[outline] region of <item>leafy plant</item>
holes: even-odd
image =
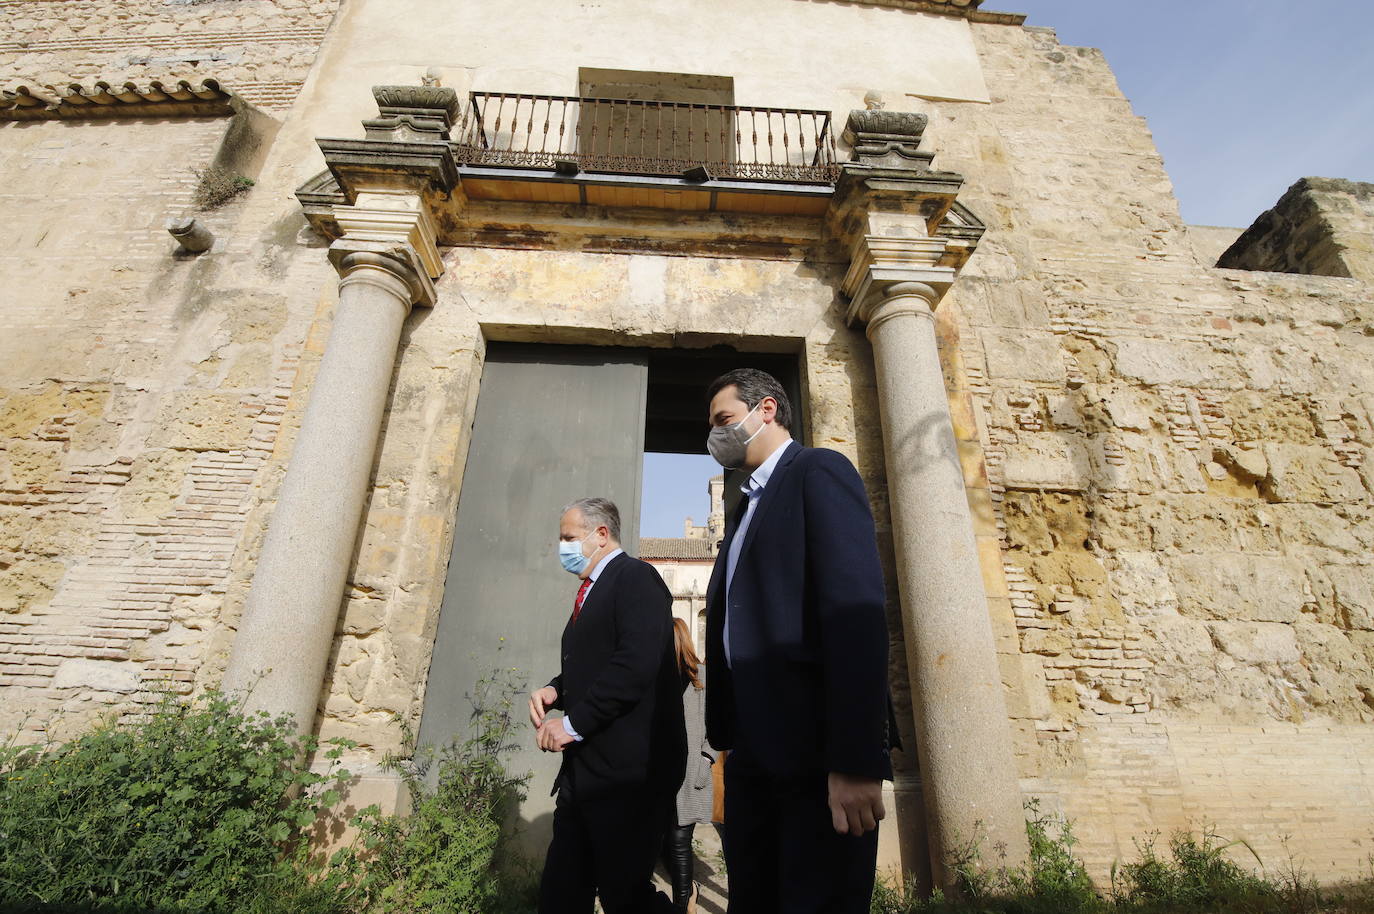
[[[358,910],[372,914],[424,911],[436,914],[485,914],[533,909],[535,881],[531,864],[512,851],[510,823],[530,775],[510,775],[502,759],[513,747],[513,697],[518,694],[512,673],[497,673],[479,682],[474,696],[471,732],[467,739],[438,748],[427,746],[414,751],[410,758],[388,756],[383,766],[401,775],[410,799],[410,813],[384,816],[376,806],[365,808],[350,822],[360,833],[360,845],[336,854],[335,867],[353,875],[361,899]],[[414,746],[414,732],[402,721],[405,743]]]
[[[876,884],[870,911],[875,914],[1157,914],[1374,914],[1374,858],[1369,881],[1336,888],[1321,888],[1291,859],[1279,880],[1269,879],[1251,872],[1229,858],[1233,848],[1245,848],[1258,864],[1260,859],[1245,841],[1225,841],[1210,827],[1197,834],[1177,832],[1170,841],[1167,855],[1156,851],[1157,834],[1137,842],[1138,861],[1113,867],[1110,892],[1099,896],[1073,850],[1076,843],[1068,820],[1043,813],[1034,799],[1027,804],[1030,856],[1026,867],[981,868],[978,837],[955,845],[946,864],[954,876],[959,899],[951,899],[937,889],[929,898],[921,897],[910,878],[900,888],[884,880]]]
[[[329,773],[311,772],[301,761],[318,747],[313,739],[298,740],[290,717],[246,714],[239,702],[213,691],[194,701],[167,695],[150,713],[130,722],[107,721],[66,745],[7,746],[0,750],[0,901],[6,911],[196,912],[269,911],[285,897],[297,898],[297,910],[332,910],[347,892],[336,878],[310,884],[307,833],[322,809],[338,800],[336,789],[351,776],[337,764],[346,743],[339,741],[327,753]]]

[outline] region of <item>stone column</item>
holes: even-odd
[[[904,776],[896,785],[898,813],[924,807],[926,834],[904,822],[903,853],[906,868],[919,884],[925,876],[919,854],[928,853],[933,884],[951,889],[954,876],[947,866],[952,851],[979,839],[982,866],[1018,865],[1028,854],[1022,805],[991,621],[937,345],[934,308],[982,237],[983,224],[954,200],[964,181],[960,175],[931,169],[933,154],[920,148],[927,118],[916,113],[871,110],[851,112],[843,135],[853,154],[843,168],[827,220],[832,236],[850,251],[850,267],[841,288],[850,299],[849,323],[866,325],[875,363],[904,635],[920,777]]]
[[[291,715],[301,733],[311,732],[361,522],[404,321],[412,307],[435,304],[434,280],[443,270],[431,208],[457,189],[457,171],[447,139],[459,102],[453,90],[435,86],[375,86],[380,117],[364,121],[364,139],[319,139],[329,170],[297,192],[313,226],[334,239],[327,256],[339,274],[338,300],[328,340],[267,531],[224,678],[225,689],[249,691],[247,708]]]
[[[333,243],[328,254],[339,273],[339,298],[329,338],[270,522],[224,680],[226,689],[250,690],[248,709],[292,714],[302,733],[312,728],[367,493],[403,323],[414,304],[433,304],[433,288],[414,254],[404,247],[375,242],[353,242],[345,238]]]
[[[928,283],[911,280],[881,283],[856,301],[858,319],[866,323],[876,370],[907,657],[932,870],[936,884],[949,885],[951,875],[945,866],[952,851],[978,837],[983,865],[1000,865],[1002,849],[1011,863],[1024,859],[1027,851],[1023,812],[992,628],[936,342],[934,308],[941,292]],[[910,255],[940,243],[911,241],[900,246]],[[871,242],[892,245],[892,239],[866,239],[861,246],[867,251]],[[922,275],[913,265],[909,256],[905,272]]]

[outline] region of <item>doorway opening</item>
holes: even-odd
[[[454,525],[453,541],[419,726],[418,743],[437,747],[470,735],[477,684],[495,675],[518,695],[548,682],[560,669],[560,641],[578,588],[557,560],[558,519],[561,507],[583,496],[609,496],[621,509],[621,542],[629,553],[640,556],[642,472],[661,455],[695,455],[706,461],[706,387],[721,373],[740,367],[757,367],[776,376],[795,403],[801,404],[797,355],[740,353],[732,349],[664,350],[491,342],[488,346]],[[520,812],[533,847],[546,840],[552,807],[548,792],[560,759],[523,741],[509,760],[510,770],[532,772],[533,780]],[[656,493],[681,488],[703,493],[696,498],[705,507],[706,470],[661,475],[656,470],[650,485]],[[690,627],[699,632],[706,583],[700,582],[698,600],[684,611]],[[721,527],[739,492],[724,478]],[[800,425],[792,431],[801,440],[804,433]]]

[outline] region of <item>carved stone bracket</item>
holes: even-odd
[[[403,189],[444,200],[458,187],[459,177],[448,135],[459,109],[459,101],[453,89],[436,86],[379,86],[373,89],[380,117],[364,120],[365,138],[317,138],[333,181],[345,202],[352,204],[360,190]],[[322,189],[319,176],[297,191],[308,216]]]
[[[362,121],[367,138],[378,140],[448,143],[450,131],[461,109],[460,99],[454,89],[438,86],[423,85],[419,86],[375,86],[372,91],[379,108],[379,117]]]
[[[935,154],[918,149],[928,121],[927,115],[916,113],[881,110],[851,110],[841,137],[852,148],[851,161],[877,167],[928,170]]]
[[[443,265],[437,245],[436,207],[462,191],[448,135],[461,108],[457,94],[450,87],[430,86],[377,86],[373,90],[380,116],[363,121],[364,139],[322,138],[317,140],[328,168],[297,189],[297,197],[311,226],[324,237],[405,247],[411,252],[426,282],[443,274]]]
[[[878,110],[851,110],[844,132],[844,140],[852,146],[851,162],[844,162],[827,217],[827,230],[844,251],[854,252],[865,238],[873,236],[921,236],[942,241],[937,266],[956,270],[966,263],[984,232],[984,226],[969,209],[955,201],[964,181],[960,174],[931,169],[933,153],[919,150],[928,121],[924,114]]]

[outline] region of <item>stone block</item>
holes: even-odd
[[[1325,666],[1338,673],[1368,673],[1361,651],[1342,630],[1332,625],[1308,621],[1304,619],[1295,624],[1294,628],[1297,641],[1309,667],[1314,664]]]
[[[1081,396],[1074,393],[1065,393],[1061,394],[1052,394],[1046,398],[1046,405],[1050,420],[1055,428],[1069,430],[1081,430],[1084,426],[1083,405]]]
[[[1326,447],[1311,445],[1265,443],[1263,452],[1268,468],[1268,476],[1263,486],[1264,493],[1271,501],[1292,502],[1339,503],[1363,500],[1365,493],[1356,470],[1338,464],[1333,453]]]
[[[1089,455],[1085,443],[1077,437],[1050,433],[1025,432],[1019,435],[1015,444],[1008,446],[1004,466],[1004,478],[1007,489],[1078,491],[1085,489],[1091,477]]]
[[[1303,568],[1298,564],[1286,558],[1224,553],[1201,553],[1176,556],[1169,560],[1169,574],[1177,594],[1180,612],[1191,617],[1261,622],[1294,622],[1309,599],[1305,591]]]
[[[1332,586],[1334,603],[1340,615],[1340,620],[1345,628],[1366,631],[1374,631],[1374,585],[1370,584],[1374,576],[1374,566],[1327,566],[1324,571]]]
[[[989,377],[996,378],[1059,383],[1063,381],[1064,373],[1062,349],[1059,339],[1052,334],[986,330],[981,333]]]
[[[1195,662],[1200,657],[1215,652],[1215,646],[1207,623],[1197,620],[1178,617],[1160,619],[1153,627],[1158,640],[1164,648],[1189,662]]]
[[[16,561],[0,569],[0,613],[19,613],[28,612],[45,605],[50,601],[66,568],[61,562],[36,558]]]
[[[1066,631],[1051,629],[1030,629],[1023,632],[1021,638],[1021,647],[1024,652],[1032,654],[1056,655],[1064,653],[1072,646],[1072,638]]]
[[[195,455],[186,451],[168,449],[146,451],[133,460],[129,482],[120,489],[118,499],[127,520],[152,520],[167,513],[178,499],[188,470]]]
[[[157,427],[149,438],[150,446],[197,450],[226,450],[242,445],[251,430],[253,418],[246,412],[240,396],[206,391],[177,391],[164,397],[157,419]]]
[[[1138,617],[1151,617],[1163,615],[1176,615],[1178,610],[1178,597],[1157,552],[1123,551],[1113,552],[1108,561],[1110,588],[1128,614]]]
[[[1206,625],[1216,648],[1237,660],[1250,663],[1296,663],[1300,656],[1293,627],[1282,623],[1264,622],[1211,622]]]
[[[63,460],[64,444],[58,441],[36,441],[20,439],[7,441],[0,453],[0,481],[4,481],[7,474],[9,484],[16,488],[25,488],[50,482],[56,477]]]
[[[1210,347],[1201,343],[1141,338],[1116,338],[1116,369],[1121,376],[1150,385],[1204,386],[1214,382],[1218,374],[1215,365],[1216,355]]]
[[[129,693],[139,690],[141,680],[137,668],[126,662],[73,658],[65,661],[58,667],[53,679],[53,688],[79,688],[118,693]]]

